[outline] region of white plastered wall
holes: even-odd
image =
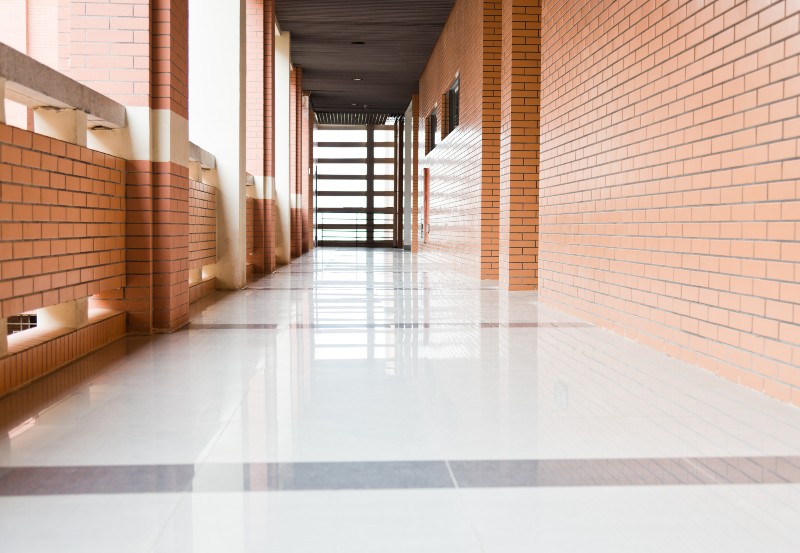
[[[245,38],[245,1],[239,0],[239,9],[231,9],[231,2],[210,2],[206,0],[189,0],[189,108],[190,114],[189,139],[215,156],[219,181],[218,226],[218,261],[215,271],[219,287],[225,289],[240,289],[246,284],[246,203],[245,180],[246,176],[245,69],[246,53]]]
[[[291,40],[290,33],[276,29],[275,45],[276,43],[275,74],[275,197],[277,208],[276,233],[276,255],[278,264],[286,264],[290,262],[291,248],[291,211],[292,193],[290,179],[290,122]]]

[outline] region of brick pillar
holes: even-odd
[[[495,280],[499,279],[500,160],[501,76],[502,20],[502,4],[500,0],[485,0],[483,7],[483,64],[482,129],[482,179],[481,202],[481,279]]]
[[[303,239],[302,230],[302,190],[303,176],[302,161],[303,137],[303,116],[302,67],[296,65],[291,74],[290,105],[290,124],[291,134],[290,138],[291,188],[291,257],[296,258],[303,254],[302,246]]]
[[[419,250],[419,238],[420,234],[419,223],[419,173],[420,143],[419,139],[420,127],[419,95],[415,93],[412,97],[412,117],[411,122],[406,122],[412,125],[411,133],[412,137],[411,153],[412,157],[412,174],[411,178],[412,186],[411,215],[412,232],[411,233],[411,252],[416,254]]]
[[[274,119],[275,9],[274,0],[247,0],[246,14],[247,68],[246,76],[247,98],[247,170],[256,179],[256,196],[254,206],[254,244],[252,260],[256,273],[272,273],[275,268],[275,232],[272,214],[274,199]]]
[[[310,143],[311,129],[310,97],[307,93],[303,92],[301,97],[302,113],[302,126],[301,171],[301,192],[302,196],[301,207],[302,254],[308,252],[311,247],[311,229],[309,216],[310,212],[310,199],[313,193],[313,189],[310,170],[313,145]]]
[[[307,240],[308,242],[308,250],[314,249],[315,243],[315,219],[314,215],[315,205],[315,183],[314,160],[314,145],[315,113],[311,105],[310,95],[308,103],[309,107],[307,143],[308,145],[308,193],[305,202],[307,209],[306,223],[308,230]]]
[[[68,25],[62,18],[60,32],[69,27],[71,41],[60,49],[60,59],[67,74],[124,104],[128,109],[129,128],[121,131],[97,131],[92,133],[89,146],[127,157],[127,283],[125,288],[98,298],[103,306],[127,311],[129,328],[134,331],[151,332],[176,330],[188,322],[189,306],[188,276],[189,261],[188,78],[188,0],[136,0],[123,4],[111,0],[73,1]],[[121,141],[114,135],[129,132],[130,152],[113,151]],[[169,140],[158,140],[158,136],[169,136]]]
[[[541,75],[541,0],[502,0],[501,116],[500,143],[500,284],[506,290],[532,290],[537,288],[538,239],[539,147],[539,131]]]

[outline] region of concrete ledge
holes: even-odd
[[[202,168],[207,169],[216,169],[216,160],[215,156],[197,145],[190,142],[189,147],[189,157],[190,161],[199,162]]]
[[[110,128],[120,128],[126,126],[126,111],[123,105],[8,46],[0,41],[0,78],[6,79],[5,94],[7,98],[31,108],[50,107],[62,109],[74,109],[85,112],[90,126],[102,126]]]

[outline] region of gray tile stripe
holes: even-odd
[[[800,456],[787,457],[735,457],[652,459],[444,461],[220,464],[62,467],[16,467],[0,468],[0,496],[15,496],[147,493],[336,490],[440,489],[448,488],[646,486],[796,484],[800,483]]]
[[[594,326],[588,323],[561,323],[557,322],[545,323],[526,323],[522,322],[504,323],[460,323],[456,322],[426,323],[366,323],[362,324],[352,323],[313,323],[305,324],[301,323],[286,325],[287,324],[251,323],[234,324],[228,323],[191,323],[187,326],[191,330],[260,330],[299,329],[392,329],[445,328],[590,328]]]

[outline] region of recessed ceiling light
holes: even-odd
[[[363,81],[363,78],[359,77],[356,77],[351,79],[354,81]]]
[[[352,103],[351,106],[356,107],[359,105],[356,103]]]

